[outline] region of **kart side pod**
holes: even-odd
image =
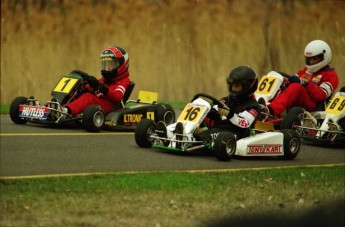
[[[284,155],[284,148],[283,144],[284,140],[284,134],[280,132],[264,132],[266,133],[257,134],[254,136],[244,138],[237,141],[237,149],[235,155],[242,156],[280,156]]]

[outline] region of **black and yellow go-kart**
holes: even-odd
[[[20,96],[15,98],[10,105],[10,116],[12,121],[17,124],[35,123],[40,124],[60,125],[74,122],[76,126],[81,125],[88,131],[93,132],[97,132],[101,130],[122,131],[133,131],[138,124],[143,119],[150,119],[156,122],[163,121],[169,124],[175,121],[175,111],[169,104],[157,103],[158,94],[154,92],[140,91],[138,100],[128,100],[136,83],[132,82],[125,92],[122,102],[118,103],[112,112],[105,114],[104,110],[98,105],[91,105],[86,108],[83,113],[77,116],[73,116],[63,111],[63,107],[72,101],[76,99],[82,94],[89,91],[85,87],[88,83],[88,79],[91,76],[79,70],[74,70],[66,76],[63,76],[51,92],[52,99],[44,105],[40,105],[38,101],[33,97],[28,98]]]

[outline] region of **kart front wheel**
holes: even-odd
[[[105,120],[105,113],[103,109],[98,105],[89,105],[84,111],[82,117],[82,123],[86,131],[91,132],[99,132],[102,128],[104,124]]]
[[[164,104],[156,104],[155,111],[156,118],[156,122],[161,121],[162,121],[167,125],[168,125],[172,124],[175,120],[175,114],[174,110],[170,105]]]
[[[13,122],[17,124],[26,124],[28,120],[24,118],[19,117],[19,106],[22,104],[26,104],[28,98],[19,96],[20,97],[16,97],[12,102],[10,106],[10,117]]]
[[[154,141],[154,139],[149,136],[153,134],[154,134],[156,129],[156,123],[153,121],[149,119],[142,119],[136,127],[135,132],[135,140],[138,146],[140,147],[147,148],[151,147]]]
[[[295,158],[298,154],[300,150],[300,146],[301,146],[299,134],[295,131],[291,129],[282,129],[281,132],[282,132],[284,136],[283,143],[284,151],[284,155],[279,157],[286,160],[291,160]]]
[[[225,132],[220,132],[214,142],[213,150],[216,157],[219,161],[230,161],[233,157],[235,155],[236,147],[236,139],[234,134],[230,132],[224,131]]]

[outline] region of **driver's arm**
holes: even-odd
[[[257,116],[258,116],[258,111],[256,108],[252,108],[248,110],[245,110],[237,114],[236,113],[229,119],[231,123],[239,127],[243,128],[247,128],[251,126],[255,121]]]

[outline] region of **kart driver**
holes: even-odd
[[[213,107],[209,114],[205,119],[206,124],[208,129],[199,133],[196,131],[194,134],[196,138],[203,140],[207,140],[215,136],[221,131],[228,130],[232,132],[236,135],[236,140],[250,135],[250,127],[255,123],[259,113],[260,113],[260,108],[255,98],[254,93],[256,91],[258,84],[258,79],[254,70],[247,66],[238,66],[230,71],[226,79],[229,95],[219,100],[226,105],[224,108],[218,107]],[[219,109],[216,113],[215,109]]]
[[[85,87],[91,92],[85,92],[78,98],[67,105],[63,110],[63,112],[71,114],[73,116],[77,115],[83,112],[86,107],[92,104],[100,105],[104,110],[106,114],[110,112],[114,109],[116,103],[119,103],[122,99],[126,90],[130,83],[128,68],[129,66],[129,61],[128,54],[123,48],[116,46],[106,48],[101,54],[100,57],[100,67],[102,76],[98,81],[95,77],[91,76],[87,80],[89,84]]]
[[[305,61],[305,67],[289,78],[290,85],[269,104],[265,110],[267,115],[279,116],[281,112],[294,106],[298,106],[302,107],[308,111],[312,111],[316,109],[318,103],[322,103],[331,97],[332,93],[337,89],[339,81],[338,76],[334,68],[330,68],[330,64],[332,57],[331,49],[327,43],[321,40],[314,40],[307,44],[304,51]],[[259,99],[259,103],[265,105],[264,100]]]

